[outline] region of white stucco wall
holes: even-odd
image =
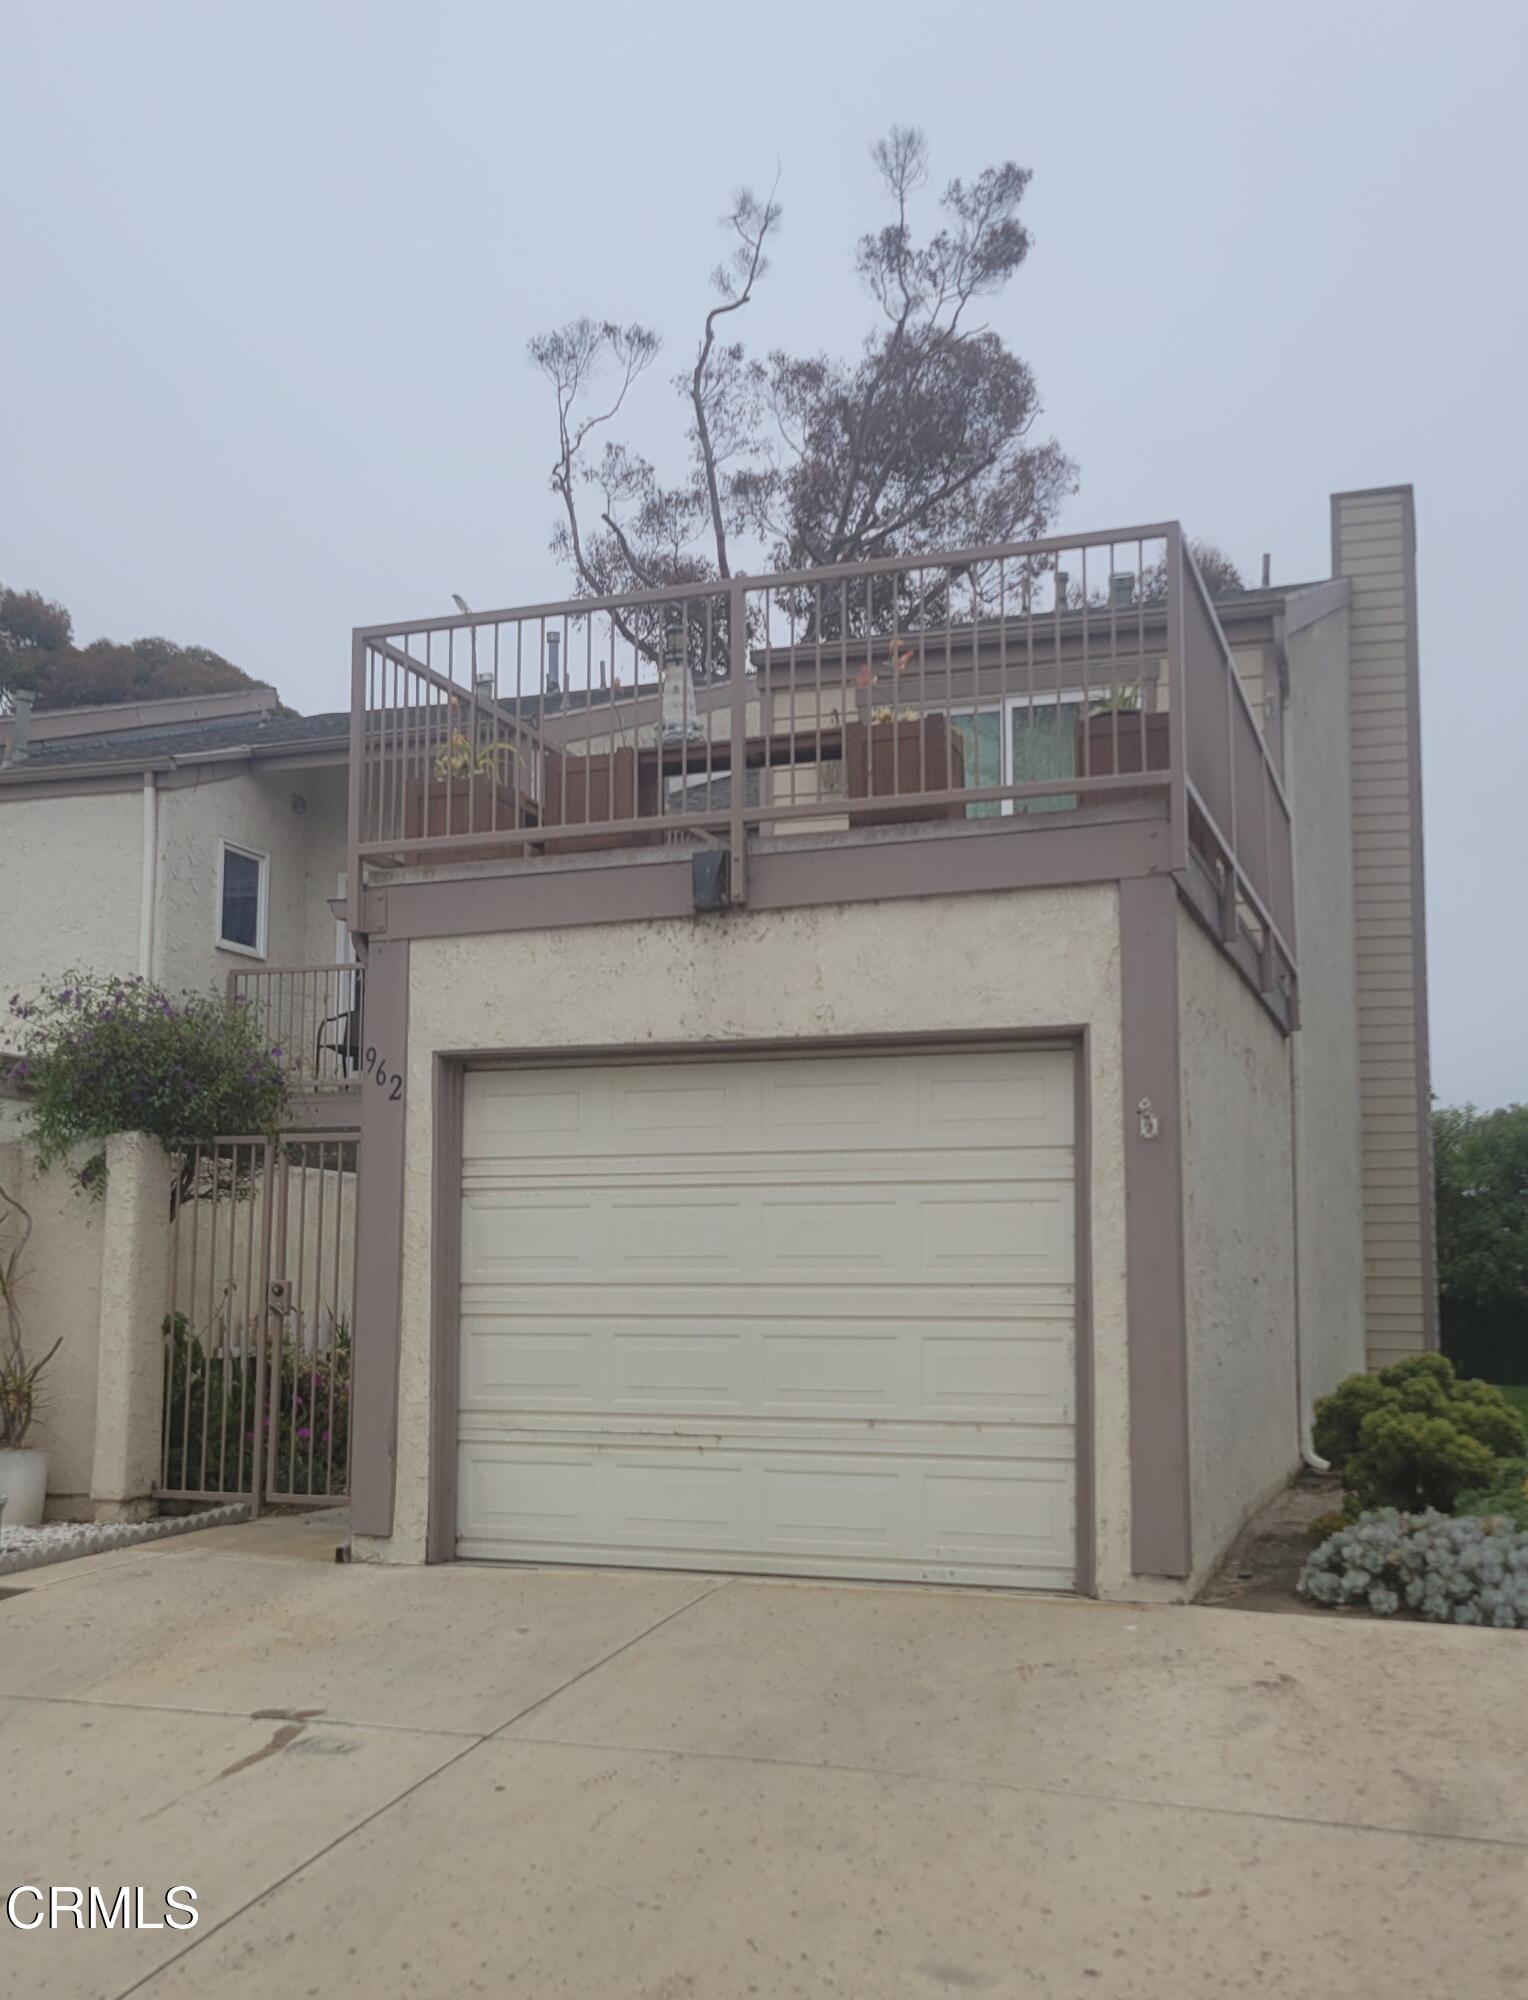
[[[73,968],[132,974],[138,970],[141,898],[142,798],[136,785],[131,790],[0,801],[0,1048],[6,1046],[6,1005],[12,993],[34,996],[39,987]]]
[[[432,1058],[436,1050],[556,1049],[565,1046],[637,1048],[659,1042],[716,1046],[751,1040],[1089,1025],[1091,1033],[1091,1206],[1098,1588],[1106,1595],[1130,1589],[1118,895],[1113,886],[918,899],[635,925],[614,925],[414,943],[411,954],[397,1478],[394,1533],[383,1542],[358,1541],[357,1553],[401,1562],[424,1559],[428,1493]]]
[[[269,855],[267,964],[285,966],[331,961],[334,950],[333,918],[326,904],[345,865],[343,773],[324,771],[258,772],[161,791],[159,811],[159,873],[154,955],[155,978],[175,988],[220,989],[230,969],[256,967],[263,961],[216,947],[219,838]]]
[[[49,1513],[69,1518],[92,1519],[90,1494],[95,1425],[104,1202],[78,1194],[64,1166],[40,1176],[23,1135],[22,1105],[0,1099],[0,1184],[25,1204],[33,1216],[34,1231],[18,1274],[28,1353],[39,1357],[59,1338],[63,1342],[44,1374],[44,1406],[34,1426],[33,1439],[49,1449]],[[0,1248],[10,1241],[0,1221]],[[81,1147],[76,1163],[90,1151]]]
[[[229,969],[263,962],[216,946],[219,837],[271,856],[267,964],[329,963],[335,954],[334,918],[327,905],[345,865],[345,773],[336,769],[222,772],[208,765],[198,775],[176,774],[158,785],[152,977],[173,990],[221,990]],[[133,975],[140,969],[144,810],[137,774],[129,790],[0,800],[0,1008],[17,990],[27,995],[70,968]]]
[[[1181,905],[1177,916],[1186,1320],[1194,1585],[1202,1579],[1252,1510],[1279,1486],[1297,1463],[1292,1135],[1288,1043],[1234,968]]]
[[[1286,724],[1286,773],[1294,809],[1296,918],[1302,1022],[1294,1043],[1299,1307],[1306,1405],[1365,1364],[1361,1090],[1351,839],[1348,614],[1339,610],[1290,637],[1287,643],[1290,688]]]

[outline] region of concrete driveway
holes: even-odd
[[[19,1996],[466,1996],[806,1996],[806,2000],[982,1994],[1136,1996],[1508,1996],[1528,1990],[1528,1640],[1509,1634],[1185,1608],[1142,1610],[939,1590],[567,1571],[334,1567],[332,1529],[257,1523],[39,1571],[0,1604],[0,1884],[144,1886],[146,1914],[178,1883],[197,1890],[196,1930],[16,1932],[0,1918],[0,1991]]]

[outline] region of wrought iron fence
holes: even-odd
[[[248,1498],[255,1503],[338,1504],[348,1493],[359,1142],[353,1134],[306,1134],[279,1139],[231,1138],[184,1147],[176,1154],[163,1337],[163,1415],[158,1493],[167,1499]]]
[[[227,978],[228,999],[251,1010],[263,1033],[290,1065],[296,1088],[320,1092],[351,1089],[358,1083],[363,1057],[364,970],[358,963],[352,962],[300,967],[265,967],[231,970]]]

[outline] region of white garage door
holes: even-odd
[[[1075,1563],[1073,1061],[1066,1051],[998,1051],[515,1069],[469,1074],[465,1104],[459,1461],[459,1554],[470,1556],[1070,1588]]]

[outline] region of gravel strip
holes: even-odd
[[[95,1524],[58,1522],[36,1527],[0,1527],[0,1577],[110,1550],[125,1548],[193,1530],[232,1524],[248,1518],[250,1510],[246,1502],[215,1506],[192,1515],[153,1519],[140,1523]]]

